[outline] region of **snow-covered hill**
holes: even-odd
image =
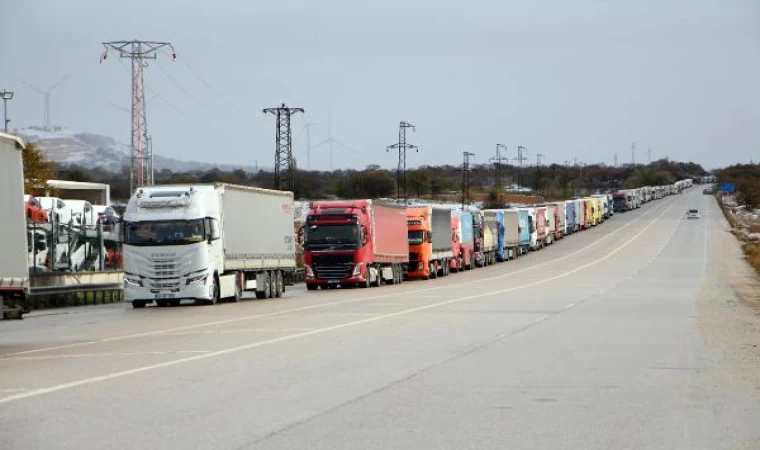
[[[40,127],[30,127],[15,130],[15,134],[19,135],[26,141],[35,143],[48,160],[61,164],[74,164],[87,168],[99,168],[115,172],[120,171],[122,167],[130,164],[130,149],[128,145],[117,143],[113,138],[105,136],[83,132],[61,127],[55,127],[48,129]],[[222,170],[243,169],[247,171],[254,171],[254,167],[229,164],[214,164],[192,161],[184,161],[176,159],[163,157],[158,154],[154,154],[154,164],[156,170],[168,169],[175,172],[201,170],[209,170],[216,167]]]

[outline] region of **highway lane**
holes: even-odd
[[[486,448],[759,448],[760,403],[704,344],[697,322],[697,301],[721,260],[714,260],[713,235],[722,232],[720,211],[694,188],[689,193],[654,202],[522,259],[429,282],[411,282],[379,289],[306,292],[301,288],[290,289],[285,299],[203,307],[133,309],[121,305],[71,310],[1,326],[0,340],[0,448]],[[702,221],[683,221],[685,208],[698,205],[706,211]]]

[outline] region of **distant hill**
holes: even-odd
[[[120,171],[121,167],[130,165],[130,150],[129,146],[117,142],[111,137],[78,131],[61,127],[53,127],[49,129],[34,126],[15,130],[15,133],[26,141],[35,143],[48,160],[59,164],[68,165],[74,164],[87,168],[99,168],[114,172]],[[218,168],[222,170],[242,169],[249,172],[255,171],[255,167],[231,164],[216,164],[193,161],[185,161],[154,154],[154,165],[156,170],[168,169],[174,172],[203,171]]]

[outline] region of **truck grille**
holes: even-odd
[[[353,267],[353,254],[319,254],[312,256],[312,267],[318,279],[324,279],[328,280],[343,279],[349,278]]]
[[[419,259],[419,253],[417,252],[409,252],[409,261],[411,262],[420,260]]]

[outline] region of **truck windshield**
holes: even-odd
[[[324,249],[345,247],[354,248],[359,246],[359,227],[355,224],[328,224],[314,225],[312,224],[305,228],[305,249]]]
[[[204,223],[203,219],[188,220],[153,221],[133,222],[126,222],[124,228],[124,244],[128,245],[143,246],[181,245],[197,243],[204,241],[206,235]]]
[[[409,231],[408,232],[408,243],[413,245],[414,244],[422,244],[423,242],[423,231],[421,230],[411,230]]]

